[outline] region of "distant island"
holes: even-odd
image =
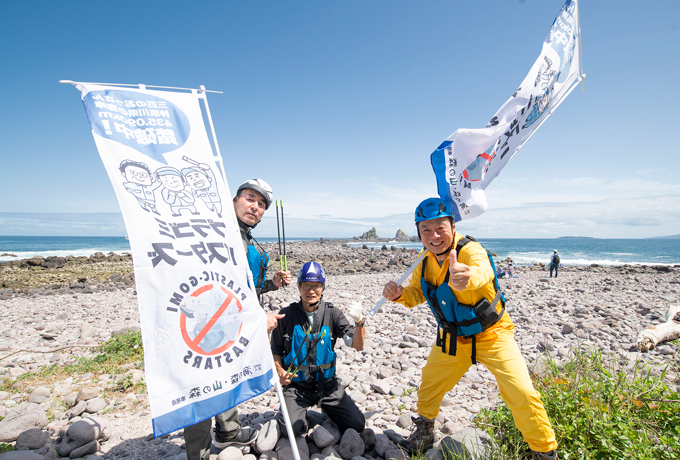
[[[646,239],[680,239],[680,234],[676,234],[678,235],[662,236],[653,237],[645,238]]]
[[[558,239],[595,239],[594,237],[578,236],[563,236],[561,237],[556,238]]]

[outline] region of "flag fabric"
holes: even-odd
[[[522,146],[583,78],[580,62],[579,22],[577,0],[567,0],[554,21],[538,58],[519,87],[491,119],[484,129],[458,129],[441,144],[431,155],[431,163],[436,177],[439,196],[451,204],[456,221],[477,217],[488,209],[484,190]]]
[[[154,436],[160,436],[207,419],[266,391],[274,384],[276,376],[266,330],[266,316],[249,284],[247,261],[221,162],[217,162],[207,136],[199,102],[202,95],[195,91],[188,93],[132,89],[85,83],[73,83],[80,91],[96,144],[117,196],[124,217],[132,252],[145,358],[146,381],[152,414]]]

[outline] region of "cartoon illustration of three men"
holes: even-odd
[[[192,165],[180,170],[170,166],[160,167],[153,174],[145,163],[129,160],[124,160],[119,167],[120,174],[127,180],[123,184],[126,190],[134,196],[143,210],[161,215],[156,205],[155,191],[162,186],[161,196],[170,207],[173,217],[180,217],[184,208],[194,215],[200,214],[195,205],[196,198],[200,198],[208,209],[221,217],[222,206],[215,175],[209,165],[197,162],[183,155],[182,159]]]

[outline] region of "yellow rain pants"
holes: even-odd
[[[548,452],[557,448],[555,436],[538,392],[534,389],[527,367],[513,336],[514,326],[506,311],[498,322],[485,331],[476,335],[476,360],[487,367],[495,376],[503,399],[511,410],[517,427],[532,450],[540,452]],[[439,413],[439,408],[445,394],[452,389],[472,364],[471,354],[472,339],[458,338],[456,356],[448,355],[451,335],[447,336],[446,353],[442,352],[441,347],[434,344],[422,373],[422,381],[417,404],[419,414],[429,419],[435,418]],[[495,295],[494,273],[485,250],[478,243],[474,242],[464,246],[458,257],[458,261],[470,267],[471,277],[467,288],[461,291],[452,290],[458,302],[473,306],[483,298],[492,301]],[[414,271],[409,284],[395,301],[411,308],[426,301],[420,286],[422,263]],[[440,266],[434,254],[427,250],[428,261],[424,278],[436,287],[444,282],[449,266],[448,257]],[[454,247],[463,235],[454,232]],[[499,301],[495,311],[500,312],[502,307]]]
[[[547,452],[557,448],[555,436],[539,394],[533,387],[526,364],[514,339],[512,332],[501,330],[486,332],[483,338],[476,341],[476,360],[483,364],[494,374],[500,390],[501,396],[512,412],[515,424],[532,450],[540,452]],[[422,372],[422,383],[418,393],[417,405],[419,414],[429,419],[434,419],[438,414],[444,395],[454,387],[471,365],[472,339],[458,338],[456,356],[448,355],[451,337],[449,334],[446,353],[442,353],[441,346],[433,346]]]

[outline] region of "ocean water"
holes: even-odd
[[[680,264],[680,239],[605,239],[583,238],[533,239],[518,239],[478,238],[479,242],[499,259],[512,258],[516,265],[526,265],[538,262],[549,263],[553,250],[557,248],[562,265],[613,265],[634,264],[659,265]],[[0,236],[0,261],[5,261],[29,258],[38,255],[45,257],[52,256],[88,256],[97,252],[114,252],[119,254],[130,251],[129,241],[124,237],[55,237],[19,236]],[[384,245],[417,250],[423,249],[420,242],[384,242],[351,242],[350,246],[361,247],[365,244],[369,247],[379,249]],[[276,242],[278,238],[258,238],[259,243]],[[287,238],[287,241],[309,241],[315,238]],[[10,253],[18,257],[2,256],[3,253]]]
[[[510,257],[516,265],[527,265],[535,263],[549,263],[554,249],[558,251],[562,265],[587,265],[596,264],[610,266],[628,264],[661,265],[680,264],[680,239],[607,239],[585,238],[529,239],[522,239],[478,238],[477,240],[489,251],[495,255],[494,260],[502,260]],[[418,251],[423,248],[421,243],[409,242],[404,243],[390,242],[388,243],[365,243],[370,247],[378,249],[384,245],[402,247]],[[351,246],[361,247],[364,243],[350,243]]]

